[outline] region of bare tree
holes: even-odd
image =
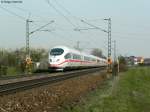
[[[92,55],[99,57],[103,57],[102,50],[97,48],[94,48],[91,52]]]

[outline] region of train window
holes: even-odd
[[[55,49],[51,49],[50,54],[51,55],[59,55],[63,54],[64,50],[60,48],[53,48]]]
[[[76,54],[73,54],[73,59],[81,59],[81,56]]]
[[[78,55],[78,59],[81,59],[81,57],[82,56]]]
[[[90,61],[91,60],[90,57],[84,56],[84,60],[86,61]]]
[[[71,59],[71,54],[69,53],[65,55],[65,59]]]
[[[100,60],[97,60],[97,62],[100,62]]]
[[[77,59],[77,55],[73,54],[73,59]]]
[[[92,57],[92,61],[96,62],[95,61],[97,60],[93,58]]]

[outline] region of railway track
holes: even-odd
[[[36,72],[38,73],[33,73],[32,75],[26,74],[18,74],[15,76],[0,76],[0,80],[3,80],[14,79],[27,77],[38,76],[44,75],[42,73],[46,74],[55,73],[53,72],[49,72],[48,70],[46,71],[47,70],[43,71],[40,73]]]
[[[30,80],[17,82],[5,84],[0,85],[0,96],[5,95],[11,94],[22,91],[38,87],[45,85],[50,84],[61,81],[75,77],[76,77],[89,74],[89,73],[93,73],[99,70],[99,71],[103,69],[104,68],[94,68],[92,69],[87,69],[78,71],[68,72],[67,72],[62,75],[55,76],[49,77],[45,77],[43,78]]]

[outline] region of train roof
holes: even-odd
[[[65,50],[65,51],[69,51],[80,54],[83,52],[80,51],[66,46],[60,45],[59,46],[55,46],[51,49],[56,48],[61,48]]]

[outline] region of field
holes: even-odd
[[[24,91],[13,94],[8,95],[0,96],[0,112],[58,112],[62,110],[66,105],[73,104],[78,104],[78,101],[79,103],[81,97],[88,93],[90,91],[94,91],[97,87],[97,86],[101,85],[101,84],[105,78],[105,71],[101,72],[97,71],[97,72],[90,74],[92,73],[79,77],[77,77],[63,81],[48,85],[43,86],[29,90]]]
[[[126,72],[122,73],[119,74],[119,76],[114,78],[114,80],[110,80],[104,81],[104,82],[99,88],[94,91],[90,92],[86,97],[81,98],[81,99],[80,103],[76,105],[65,106],[63,112],[150,112],[150,68],[148,67],[137,67],[139,68],[134,68],[130,69]]]

